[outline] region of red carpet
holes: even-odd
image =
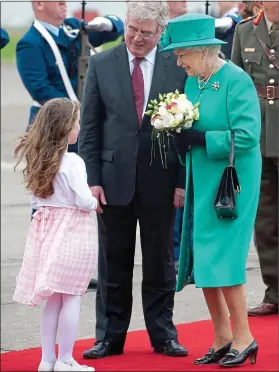
[[[140,331],[130,332],[127,337],[124,355],[110,357],[100,360],[89,360],[84,361],[81,357],[83,350],[91,347],[93,343],[92,339],[77,341],[75,347],[75,357],[78,362],[93,366],[95,367],[96,371],[198,371],[214,371],[221,370],[219,366],[215,365],[203,366],[194,366],[192,362],[198,357],[202,356],[207,350],[213,338],[213,331],[211,321],[200,321],[196,322],[178,325],[179,336],[180,342],[189,349],[189,356],[185,358],[172,358],[160,355],[154,354],[150,348],[149,341],[146,331]],[[249,318],[251,329],[259,345],[259,349],[258,358],[256,366],[247,364],[240,369],[244,371],[278,371],[278,316],[270,316],[259,318]],[[40,348],[35,348],[14,352],[5,353],[1,355],[1,371],[36,371],[40,360]],[[231,369],[228,371],[239,370],[239,368]]]

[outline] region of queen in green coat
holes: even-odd
[[[223,42],[215,38],[214,19],[206,15],[196,14],[189,14],[170,20],[163,39],[163,51],[175,50],[178,65],[184,68],[188,74],[185,90],[188,99],[194,104],[199,102],[200,117],[189,130],[184,130],[176,136],[175,141],[180,157],[186,166],[186,178],[183,227],[181,243],[177,290],[179,291],[186,285],[194,282],[196,286],[202,288],[214,326],[215,339],[208,353],[195,361],[195,364],[219,363],[222,367],[240,365],[249,357],[251,364],[256,361],[258,346],[250,331],[248,322],[244,284],[246,280],[246,263],[258,205],[261,174],[260,134],[261,128],[261,119],[259,101],[251,78],[241,69],[232,63],[219,59],[218,53]],[[218,218],[214,206],[215,199],[222,175],[229,162],[232,132],[234,136],[235,166],[242,192],[236,195],[238,218]],[[231,318],[232,327],[230,327],[229,314]]]

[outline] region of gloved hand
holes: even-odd
[[[203,132],[193,129],[189,129],[185,130],[182,130],[181,133],[176,133],[175,136],[174,140],[176,149],[179,155],[184,158],[186,153],[186,152],[190,151],[192,147],[196,146],[200,146],[205,147],[206,145],[205,132]]]
[[[111,21],[107,18],[103,17],[97,17],[92,20],[93,21],[88,22],[88,24],[93,30],[101,32],[105,31],[106,32],[111,32],[113,29],[113,25]]]

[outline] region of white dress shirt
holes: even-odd
[[[97,202],[96,198],[92,196],[91,192],[87,183],[87,175],[84,160],[77,155],[78,154],[66,152],[63,156],[60,168],[53,182],[54,194],[46,198],[42,198],[31,195],[31,202],[33,210],[44,206],[66,208],[70,208],[79,209],[88,212],[96,210],[97,206]]]
[[[142,71],[143,75],[144,83],[144,100],[143,117],[146,110],[146,108],[147,104],[151,85],[156,57],[157,45],[149,54],[145,56],[144,60],[140,63],[140,67]],[[129,62],[130,72],[132,74],[134,68],[134,64],[133,60],[135,59],[135,55],[134,57],[127,48]]]

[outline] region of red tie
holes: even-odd
[[[143,75],[142,71],[140,67],[140,63],[145,59],[143,58],[136,58],[133,60],[134,64],[134,68],[132,74],[132,84],[134,96],[136,107],[139,123],[140,124],[141,124],[144,105],[144,82]]]

